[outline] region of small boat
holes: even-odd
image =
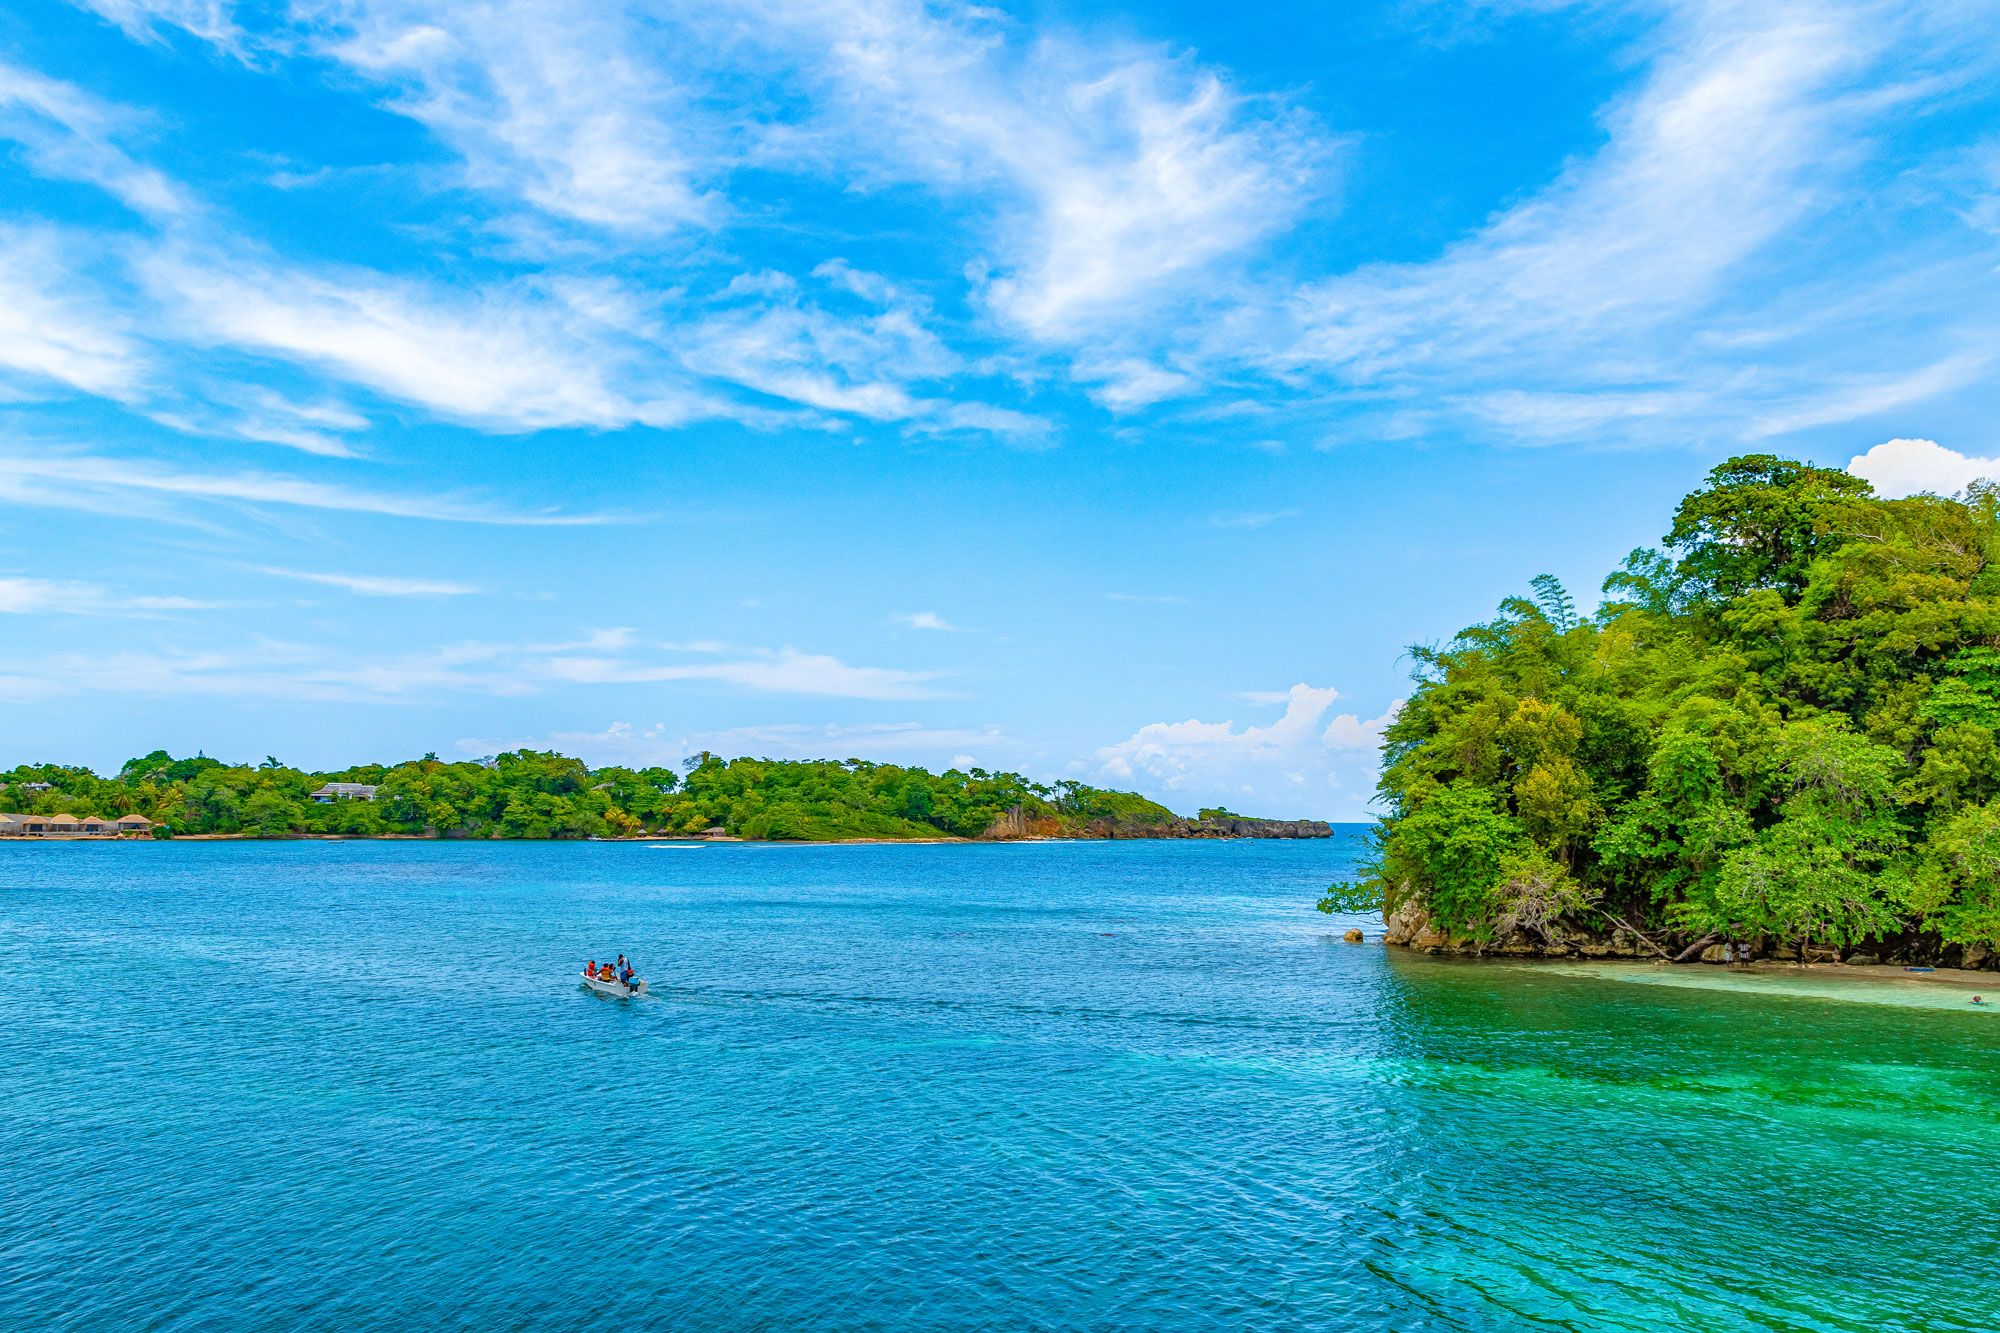
[[[623,998],[635,995],[644,996],[649,994],[648,983],[643,979],[635,979],[632,985],[628,986],[616,979],[607,981],[587,973],[580,973],[580,978],[584,985],[596,993],[619,998]]]

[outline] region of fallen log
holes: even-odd
[[[1692,943],[1671,959],[1674,964],[1687,964],[1695,962],[1708,947],[1720,942],[1720,935],[1711,933]]]

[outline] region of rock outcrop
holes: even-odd
[[[1328,822],[1313,820],[1279,820],[1234,816],[1191,819],[1146,820],[1102,817],[1066,833],[1054,818],[1031,819],[1017,806],[995,820],[981,837],[993,840],[1068,837],[1091,839],[1186,839],[1190,838],[1309,839],[1330,838],[1333,832]]]
[[[1544,938],[1519,929],[1487,943],[1441,931],[1413,895],[1384,908],[1385,943],[1430,953],[1520,957],[1638,958],[1664,960],[1663,941],[1650,941],[1625,928],[1594,932],[1562,924],[1552,926]],[[1851,965],[1925,965],[1972,970],[2000,970],[2000,956],[1981,946],[1946,945],[1932,935],[1874,941],[1844,949],[1829,945],[1767,939],[1748,941],[1748,959]],[[1730,960],[1728,944],[1676,939],[1672,947],[1696,944],[1691,961],[1721,966]]]

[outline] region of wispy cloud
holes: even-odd
[[[655,663],[636,659],[587,656],[558,656],[540,665],[550,677],[578,684],[644,684],[683,681],[712,681],[763,693],[883,700],[903,700],[935,697],[938,672],[851,665],[827,654],[806,653],[787,647],[729,660],[670,663]]]
[[[1015,744],[999,727],[933,727],[911,721],[889,723],[752,725],[710,731],[676,732],[657,722],[645,727],[618,721],[596,732],[560,731],[532,737],[462,739],[454,747],[465,755],[486,755],[519,748],[556,749],[595,764],[672,765],[686,755],[706,751],[730,757],[743,756],[816,759],[853,758],[938,764],[937,755],[959,756],[972,747],[989,753]]]
[[[221,604],[177,595],[132,595],[89,582],[8,576],[0,576],[0,614],[41,615],[150,616],[173,612],[214,609]]]
[[[194,473],[154,465],[84,454],[0,452],[0,499],[35,505],[101,507],[108,496],[131,493],[190,500],[276,505],[441,521],[512,526],[579,526],[613,521],[602,516],[515,512],[456,497],[412,495],[369,490],[266,472]]]
[[[455,581],[394,576],[316,572],[264,567],[259,571],[274,576],[305,581],[343,589],[363,596],[386,597],[441,597],[470,595],[481,591],[477,586]]]
[[[677,425],[705,413],[701,397],[662,374],[640,394],[628,394],[615,380],[632,365],[629,339],[618,323],[642,317],[614,291],[601,287],[555,289],[525,281],[467,294],[364,271],[316,272],[205,251],[167,248],[147,258],[142,269],[157,300],[194,338],[232,345],[314,366],[398,400],[419,404],[446,416],[502,430],[532,430],[563,426]]]
[[[1258,529],[1286,520],[1298,517],[1301,512],[1295,508],[1269,511],[1240,511],[1219,513],[1209,516],[1209,526],[1227,529]]]
[[[948,632],[956,632],[959,627],[952,624],[936,613],[931,611],[898,614],[891,618],[896,622],[912,629]]]
[[[712,682],[757,694],[881,701],[934,698],[937,673],[848,664],[831,655],[751,648],[721,660],[666,662],[639,653],[626,631],[605,631],[569,644],[515,644],[474,640],[384,655],[341,644],[294,642],[258,637],[233,645],[210,642],[195,650],[166,644],[147,651],[0,657],[0,698],[38,698],[112,692],[158,696],[272,697],[344,702],[405,703],[472,695],[517,697],[578,688]],[[28,612],[63,590],[31,587],[10,592],[0,583],[0,598],[14,596]]]
[[[136,118],[126,110],[97,98],[75,85],[0,60],[0,136],[20,143],[39,173],[80,181],[99,187],[139,213],[169,218],[193,211],[192,199],[162,172],[133,160],[115,139],[131,129]]]
[[[94,395],[123,400],[135,397],[144,373],[145,355],[106,300],[92,299],[92,285],[83,279],[61,234],[50,228],[0,227],[0,369],[26,378],[30,385],[49,382]]]
[[[494,0],[474,6],[440,6],[396,0],[323,3],[307,0],[295,8],[319,51],[376,83],[387,106],[423,124],[462,155],[467,183],[585,226],[650,236],[716,220],[723,203],[698,177],[701,146],[689,132],[698,110],[672,74],[647,59],[649,24],[616,5],[560,5],[531,0]]]
[[[1606,147],[1572,162],[1555,182],[1428,261],[1373,265],[1302,288],[1285,314],[1296,333],[1267,364],[1289,376],[1332,375],[1338,384],[1392,397],[1390,412],[1407,434],[1453,419],[1488,424],[1527,441],[1684,438],[1692,431],[1742,437],[1849,419],[1949,387],[1966,366],[1953,342],[1991,337],[1957,325],[1958,298],[1939,303],[1941,276],[1899,293],[1897,252],[1865,249],[1836,262],[1845,209],[1860,205],[1871,133],[1883,117],[1974,76],[1977,24],[1968,13],[1867,6],[1690,4],[1670,6],[1645,48],[1651,71],[1638,91],[1605,109]],[[1927,341],[1933,348],[1922,370],[1906,371],[1842,404],[1825,390],[1854,363],[1906,362]],[[1221,336],[1256,344],[1254,324],[1229,323]],[[1920,343],[1902,329],[1927,304]]]

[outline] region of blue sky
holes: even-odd
[[[1444,638],[1547,570],[1584,595],[1719,458],[1756,449],[1855,467],[1889,491],[1956,488],[1994,463],[2000,314],[2000,88],[1995,3],[1014,5],[359,0],[20,0],[0,16],[0,735],[6,759],[116,764],[155,747],[320,766],[547,745],[600,762],[670,762],[692,750],[1007,767],[1278,815],[1361,817],[1412,642]]]

